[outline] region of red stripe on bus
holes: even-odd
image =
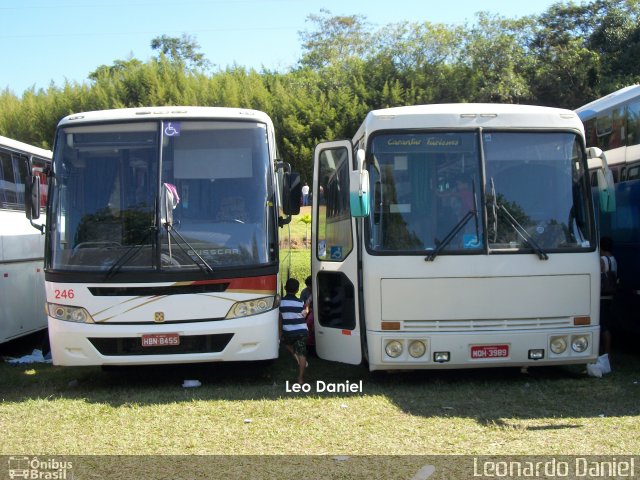
[[[204,280],[192,282],[188,284],[195,285],[216,284],[225,283],[229,284],[226,290],[246,290],[267,291],[271,291],[275,292],[277,287],[277,279],[276,275],[270,275],[266,276],[238,278],[234,278],[211,280]]]

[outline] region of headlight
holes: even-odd
[[[587,336],[582,335],[572,337],[572,342],[571,344],[572,350],[578,353],[582,353],[587,350],[589,346],[589,342]]]
[[[421,357],[425,354],[426,350],[426,346],[425,343],[419,340],[416,340],[411,342],[408,349],[409,353],[413,358],[417,358]]]
[[[236,318],[254,315],[270,310],[274,307],[274,296],[266,297],[235,303],[231,308],[225,318],[227,319]]]
[[[386,343],[385,351],[388,356],[392,358],[396,358],[401,355],[403,350],[403,346],[401,342],[396,340],[393,340]]]
[[[59,320],[81,323],[94,323],[94,321],[90,314],[83,307],[75,307],[56,304],[48,303],[47,306],[49,316]]]
[[[550,341],[550,347],[551,351],[555,354],[561,354],[565,352],[567,347],[567,340],[563,337],[552,337]]]

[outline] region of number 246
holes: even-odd
[[[72,299],[75,297],[75,293],[73,289],[69,289],[59,290],[55,289],[55,298],[58,299]]]

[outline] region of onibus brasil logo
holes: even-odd
[[[74,479],[72,470],[73,466],[71,461],[63,461],[51,458],[43,459],[36,457],[28,457],[10,456],[8,462],[9,475],[10,479],[54,480],[70,480]]]

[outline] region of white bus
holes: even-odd
[[[286,165],[277,161],[273,123],[265,113],[252,110],[205,107],[154,107],[88,112],[67,116],[57,124],[46,228],[45,273],[49,330],[53,362],[57,365],[106,365],[268,360],[278,357],[279,265],[279,231],[299,209],[300,188],[298,175],[285,170]]]
[[[585,105],[576,110],[585,127],[587,146],[600,147],[604,152],[615,183],[615,211],[600,211],[598,218],[601,235],[610,237],[614,243],[614,253],[618,262],[618,272],[619,286],[616,299],[617,315],[615,326],[621,329],[640,333],[640,137],[640,85],[633,85],[619,90]],[[596,187],[601,165],[598,161],[590,165],[592,184]]]
[[[28,334],[45,329],[47,325],[47,318],[44,312],[45,298],[43,265],[44,247],[44,238],[41,233],[34,231],[25,215],[25,186],[30,176],[28,172],[32,169],[33,174],[42,175],[51,162],[52,152],[4,137],[0,136],[0,343]],[[37,203],[37,208],[46,206],[46,190],[42,189],[41,199]]]
[[[635,180],[640,179],[640,85],[632,85],[619,90],[576,109],[576,112],[584,123],[587,146],[597,147],[605,152],[608,165],[613,174],[615,182]]]
[[[370,370],[585,364],[597,358],[599,339],[599,265],[594,214],[587,172],[587,155],[601,155],[597,149],[586,150],[582,123],[574,112],[543,107],[482,104],[404,106],[370,112],[352,140],[322,143],[315,150],[312,266],[316,344],[319,357],[354,364],[367,360]]]

